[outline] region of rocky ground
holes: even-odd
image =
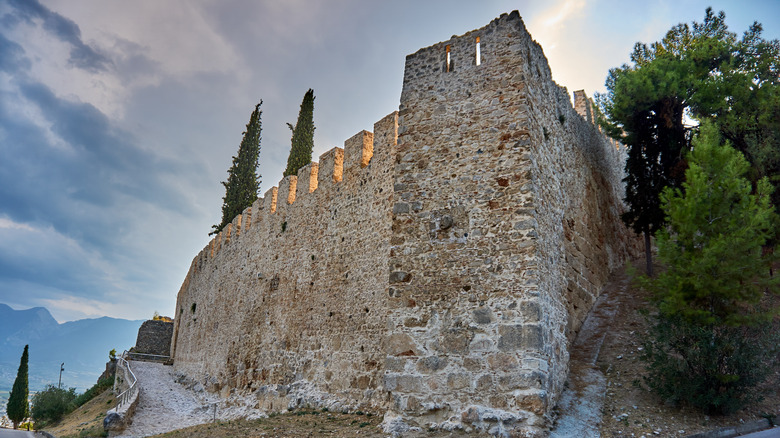
[[[773,376],[760,390],[766,391],[763,401],[751,405],[732,415],[723,417],[710,417],[688,408],[668,406],[643,385],[644,365],[640,360],[642,337],[647,332],[648,322],[638,311],[647,304],[647,293],[631,286],[631,280],[623,269],[614,275],[608,288],[610,298],[607,303],[609,324],[604,325],[605,334],[590,334],[601,341],[595,355],[596,368],[603,373],[607,390],[603,400],[601,424],[596,426],[601,437],[684,437],[700,432],[756,420],[766,415],[780,415],[780,369],[776,370]],[[342,413],[305,409],[259,419],[226,421],[224,415],[234,418],[236,413],[221,411],[215,416],[209,408],[214,401],[202,392],[193,392],[176,383],[170,367],[133,361],[132,366],[141,384],[141,399],[132,425],[122,436],[145,436],[162,433],[161,437],[223,437],[236,436],[259,437],[298,437],[331,436],[343,437],[384,436],[379,426],[382,420],[381,413]],[[413,437],[480,436],[463,432],[418,431],[405,436]],[[641,270],[643,260],[635,265]],[[780,331],[780,319],[775,327]]]
[[[208,422],[215,418],[213,403],[217,400],[212,400],[206,392],[196,393],[175,382],[172,367],[157,363],[130,361],[130,366],[138,381],[140,391],[138,404],[130,426],[118,436],[123,437],[135,437],[148,436]]]
[[[649,296],[647,292],[632,286],[624,269],[613,276],[611,284],[623,282],[629,290],[616,295],[617,313],[604,340],[597,364],[606,377],[607,390],[604,402],[602,423],[600,429],[601,437],[640,437],[645,436],[680,437],[726,426],[731,426],[760,419],[766,415],[780,416],[780,369],[776,369],[770,379],[758,390],[764,392],[764,400],[748,406],[730,416],[708,416],[690,408],[670,406],[649,391],[643,380],[645,365],[639,358],[642,351],[642,339],[648,328],[648,323],[645,317],[639,313],[640,309],[647,306]],[[642,273],[644,259],[635,264],[636,269]],[[780,331],[780,320],[776,319],[775,329]]]

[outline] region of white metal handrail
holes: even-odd
[[[137,379],[132,371],[126,358],[128,356],[128,352],[126,349],[118,359],[118,365],[122,365],[123,372],[125,381],[130,383],[128,388],[117,396],[117,405],[116,410],[118,411],[120,407],[127,403],[137,391]]]
[[[149,358],[159,360],[165,360],[170,359],[170,355],[161,355],[144,353],[132,352],[128,352],[128,357],[134,360],[135,360],[134,357],[138,357]]]

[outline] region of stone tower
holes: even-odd
[[[635,249],[634,237],[620,222],[624,152],[600,134],[592,121],[591,105],[584,93],[575,95],[576,112],[565,89],[555,84],[540,46],[531,39],[518,13],[504,14],[485,27],[408,55],[399,110],[376,123],[373,134],[364,130],[280,183],[241,215],[196,257],[179,293],[173,347],[174,367],[187,380],[267,412],[303,405],[383,411],[388,430],[422,427],[481,429],[498,435],[543,436],[551,422],[551,413],[566,378],[569,346],[612,269],[619,266]]]

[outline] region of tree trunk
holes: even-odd
[[[651,237],[649,231],[645,229],[644,234],[645,245],[646,261],[646,272],[649,277],[653,277],[652,251],[651,242]]]

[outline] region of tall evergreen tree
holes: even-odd
[[[13,423],[14,429],[18,428],[19,423],[29,416],[29,405],[28,398],[29,394],[28,385],[28,345],[26,345],[22,354],[16,378],[13,385],[8,401],[6,410],[8,417]]]
[[[597,98],[607,119],[602,121],[608,132],[625,143],[629,149],[626,167],[626,201],[630,209],[622,219],[636,231],[645,235],[648,274],[652,274],[650,237],[665,224],[658,196],[666,186],[679,187],[684,178],[685,161],[683,157],[695,126],[685,124],[685,114],[698,120],[713,120],[723,136],[732,141],[736,148],[744,153],[758,171],[751,176],[754,185],[761,176],[780,176],[780,137],[777,133],[780,97],[777,85],[780,68],[780,45],[775,41],[765,41],[760,36],[761,26],[755,23],[740,41],[727,29],[723,11],[716,15],[708,8],[703,22],[678,25],[669,30],[662,40],[650,45],[637,43],[631,56],[632,64],[610,70],[606,84],[608,93]]]
[[[226,190],[226,194],[223,198],[222,216],[221,224],[212,226],[213,230],[209,235],[217,234],[239,214],[257,199],[260,183],[260,176],[256,173],[259,162],[261,132],[261,101],[256,106],[251,116],[239,148],[237,156],[233,156],[232,165],[228,171],[228,180],[222,183]]]
[[[314,125],[313,118],[314,100],[315,98],[313,89],[309,89],[305,94],[301,104],[297,122],[295,126],[287,124],[292,132],[291,149],[284,176],[295,175],[300,168],[310,163],[311,161],[314,144]]]
[[[721,145],[717,128],[706,122],[695,141],[682,189],[666,188],[661,195],[662,205],[669,224],[656,234],[660,260],[667,268],[654,279],[643,278],[644,285],[654,292],[654,302],[658,309],[657,322],[650,332],[645,358],[649,362],[647,383],[666,399],[685,401],[713,413],[733,412],[757,393],[752,388],[766,378],[767,365],[776,359],[778,337],[771,329],[772,318],[778,309],[765,308],[762,301],[767,293],[778,293],[778,276],[771,277],[768,268],[774,257],[763,252],[762,247],[773,234],[774,210],[770,200],[771,186],[766,178],[759,179],[754,194],[751,182],[745,176],[751,168],[743,155],[728,145]]]

